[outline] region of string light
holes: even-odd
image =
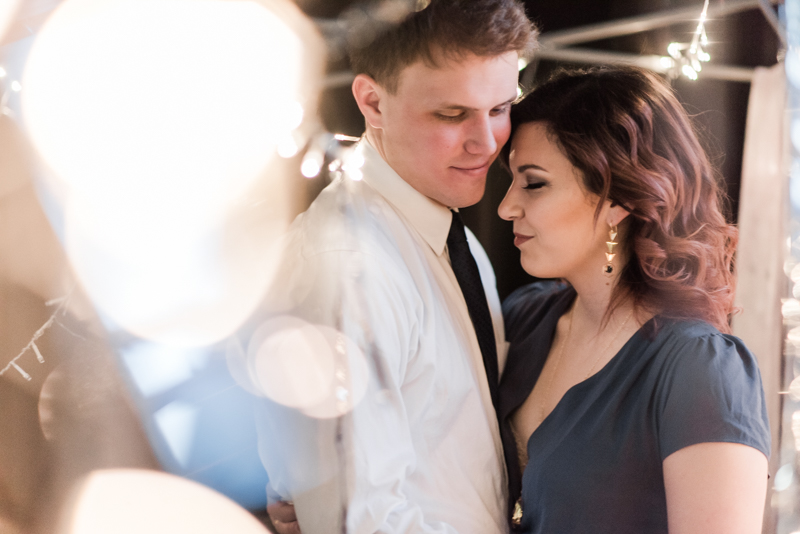
[[[709,0],[705,0],[704,7],[699,20],[691,42],[687,43],[671,42],[666,49],[670,57],[662,57],[662,64],[673,72],[679,72],[691,80],[697,80],[698,76],[702,69],[702,63],[710,61],[710,54],[705,50],[709,42],[706,32],[705,25],[707,18],[707,12],[709,4]]]
[[[34,353],[39,363],[45,363],[45,360],[36,342],[53,324],[61,324],[57,319],[58,315],[65,313],[69,295],[48,301],[44,304],[47,306],[59,305],[50,317],[34,334],[28,343],[4,368],[0,369],[0,377],[7,371],[12,368],[18,372],[26,381],[31,381],[32,377],[16,362],[21,358],[30,350]]]

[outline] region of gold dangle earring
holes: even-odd
[[[606,243],[607,247],[607,251],[605,254],[608,262],[603,266],[603,271],[606,276],[610,277],[613,275],[614,269],[612,262],[616,254],[614,253],[615,248],[618,244],[615,240],[618,234],[618,230],[617,225],[613,225],[609,224],[609,239]]]

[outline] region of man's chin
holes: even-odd
[[[449,208],[459,208],[457,209],[467,208],[476,204],[482,200],[483,196],[483,191],[478,195],[473,195],[461,197],[450,197],[447,202],[437,201],[442,204],[443,204]]]
[[[460,195],[450,195],[448,207],[455,208],[466,208],[474,205],[480,202],[484,195],[485,189],[485,183],[484,186],[474,191],[466,192]]]

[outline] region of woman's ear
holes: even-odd
[[[368,125],[375,129],[382,129],[382,118],[381,103],[385,96],[385,90],[372,78],[365,74],[358,74],[355,78],[352,84],[352,91],[355,98],[356,102]]]
[[[620,224],[624,219],[630,215],[630,212],[625,209],[620,205],[611,201],[606,217],[607,219],[607,223],[611,226],[615,226]]]

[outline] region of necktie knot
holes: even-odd
[[[450,229],[447,240],[448,245],[451,245],[455,243],[465,243],[467,241],[464,224],[459,212],[453,211],[451,209],[452,216],[452,220]]]

